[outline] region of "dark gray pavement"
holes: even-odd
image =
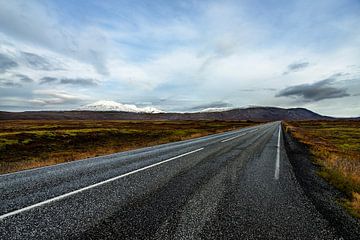
[[[90,159],[0,176],[0,239],[339,239],[335,232],[307,198],[297,181],[286,155],[281,136],[279,141],[279,132],[280,121],[221,134]],[[278,178],[276,175],[277,159],[279,159]]]

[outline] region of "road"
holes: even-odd
[[[307,198],[295,177],[283,146],[283,140],[280,130],[280,122],[275,122],[215,135],[84,160],[10,174],[0,175],[0,239],[336,239],[340,238]]]

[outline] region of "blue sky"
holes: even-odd
[[[254,105],[288,107],[306,107],[317,112],[334,116],[360,116],[360,2],[356,0],[292,1],[271,0],[265,1],[107,1],[70,1],[0,0],[0,110],[16,111],[34,109],[71,109],[99,100],[111,100],[143,106],[151,105],[166,111],[189,111],[206,107],[240,107]]]

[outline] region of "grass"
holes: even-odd
[[[336,121],[306,121],[288,122],[284,123],[287,132],[289,132],[297,139],[308,146],[313,157],[313,161],[321,167],[319,174],[321,176],[337,188],[346,194],[347,198],[342,200],[342,205],[346,207],[353,216],[360,218],[360,121],[350,121],[338,120]]]
[[[5,173],[60,163],[97,156],[165,143],[193,138],[236,129],[258,124],[254,122],[240,121],[120,121],[100,120],[102,121],[86,120],[80,120],[76,121],[72,120],[55,121],[49,120],[40,121],[22,120],[15,121],[0,121],[0,173]]]

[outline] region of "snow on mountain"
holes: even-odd
[[[146,113],[161,113],[164,111],[157,109],[158,108],[147,106],[149,107],[137,107],[136,105],[128,104],[123,104],[113,101],[97,101],[97,102],[82,106],[77,110],[94,111],[121,111],[125,112]]]
[[[221,112],[231,110],[235,108],[231,107],[219,107],[217,108],[209,108],[203,109],[200,111],[198,112]]]
[[[240,109],[257,108],[262,108],[265,106],[251,105],[243,105],[245,106],[237,107],[220,107],[206,108],[199,111],[197,112],[222,112],[236,109]]]

